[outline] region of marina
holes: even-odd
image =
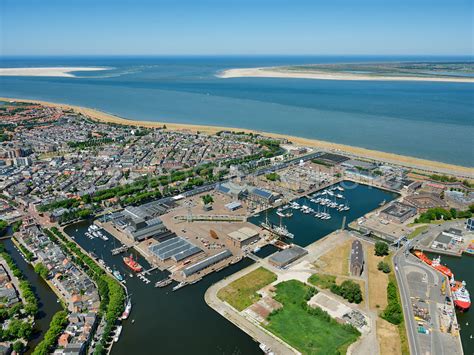
[[[323,237],[337,229],[343,227],[344,218],[346,225],[379,206],[382,201],[390,201],[396,198],[398,194],[365,185],[357,184],[346,180],[338,184],[333,185],[325,189],[297,199],[279,208],[272,208],[258,216],[251,217],[249,221],[266,229],[272,225],[278,235],[282,235],[284,230],[293,235],[293,238],[283,238],[283,241],[291,242],[304,247]],[[337,197],[329,198],[330,194],[345,196],[336,207],[333,202]],[[278,210],[292,212],[292,217],[284,218],[278,216]],[[329,206],[327,200],[331,201]]]

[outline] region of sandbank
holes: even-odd
[[[221,78],[257,77],[272,78],[293,78],[306,79],[329,80],[367,81],[420,81],[443,82],[455,82],[474,83],[474,78],[462,77],[442,77],[402,76],[378,75],[374,74],[368,75],[353,73],[348,73],[333,71],[316,71],[318,70],[305,71],[289,70],[284,68],[274,67],[263,67],[259,68],[238,68],[225,70],[216,75]]]
[[[36,68],[30,67],[32,68],[0,68],[0,76],[43,76],[52,77],[77,77],[71,72],[96,71],[100,71],[107,70],[110,68],[100,67],[40,67]]]

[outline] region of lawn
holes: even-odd
[[[308,280],[310,283],[316,286],[321,288],[326,289],[330,288],[332,285],[336,283],[336,277],[332,275],[317,274],[313,274]]]
[[[414,238],[425,231],[428,230],[429,226],[428,225],[424,225],[416,228],[408,237],[408,239],[412,239]]]
[[[315,289],[297,280],[290,280],[276,285],[277,292],[275,299],[284,305],[282,308],[272,313],[267,319],[269,322],[266,328],[280,338],[304,354],[319,354],[323,355],[336,354],[342,354],[346,353],[348,346],[358,339],[360,334],[356,329],[351,326],[339,324],[326,313],[318,308],[313,309],[305,304],[314,292]]]
[[[277,280],[277,276],[272,272],[260,266],[259,268],[234,281],[220,290],[217,295],[220,299],[228,303],[239,311],[243,310],[259,300],[259,296],[256,292],[265,286]]]

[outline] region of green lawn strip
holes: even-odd
[[[240,311],[241,311],[259,300],[259,295],[255,292],[267,285],[277,280],[277,276],[272,272],[260,266],[259,268],[232,282],[220,290],[217,295],[220,299],[228,303],[233,307]]]
[[[417,227],[413,232],[409,234],[408,239],[412,239],[414,238],[425,231],[428,230],[429,226],[428,225],[424,225],[424,226]]]
[[[290,280],[276,285],[277,291],[275,299],[279,302],[283,304],[283,308],[273,312],[268,318],[269,323],[265,327],[277,336],[304,354],[336,354],[345,353],[349,345],[355,341],[361,335],[355,328],[349,325],[343,325],[338,323],[325,312],[318,308],[313,308],[307,305],[307,301],[315,293],[315,289],[297,280]]]
[[[310,283],[318,287],[325,289],[329,289],[332,285],[336,283],[336,277],[332,275],[317,274],[313,274],[308,280]]]

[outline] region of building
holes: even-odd
[[[196,246],[182,237],[174,237],[163,242],[159,244],[150,245],[149,249],[152,254],[162,262],[171,259],[178,262],[202,252],[202,249]]]
[[[246,227],[244,227],[236,231],[229,233],[228,236],[232,245],[236,247],[241,248],[252,243],[253,242],[258,240],[259,238],[259,232],[250,228]]]
[[[217,184],[216,187],[216,191],[225,195],[229,196],[234,199],[239,200],[243,199],[247,193],[247,187],[236,184],[232,182],[224,182],[226,183]]]
[[[355,276],[360,277],[362,274],[364,267],[364,255],[362,243],[358,240],[354,240],[352,243],[350,259],[350,270],[352,275]]]
[[[242,203],[239,201],[233,201],[225,205],[226,208],[231,211],[234,211],[238,209],[242,208]]]
[[[183,277],[188,277],[205,269],[215,264],[232,256],[232,253],[227,248],[219,253],[211,256],[183,269],[181,272]]]
[[[448,208],[447,203],[435,195],[429,194],[422,194],[416,195],[409,196],[404,199],[404,202],[417,208],[417,211],[421,213],[425,212],[429,209],[439,207],[444,208]]]
[[[269,262],[276,267],[283,268],[307,254],[309,252],[305,249],[296,245],[291,246],[293,247],[278,252],[274,254],[269,258]]]
[[[248,199],[255,202],[270,205],[268,204],[272,204],[278,199],[279,195],[276,194],[267,190],[255,187],[250,187],[248,191]]]
[[[474,218],[469,218],[467,221],[466,225],[466,229],[470,231],[474,231]]]
[[[385,219],[394,222],[399,223],[403,223],[410,218],[415,216],[417,212],[416,208],[410,205],[399,202],[394,202],[380,212],[380,216]]]
[[[334,166],[334,165],[338,165],[346,161],[350,160],[351,159],[347,157],[342,155],[330,153],[324,153],[315,160],[317,160],[329,165]]]

